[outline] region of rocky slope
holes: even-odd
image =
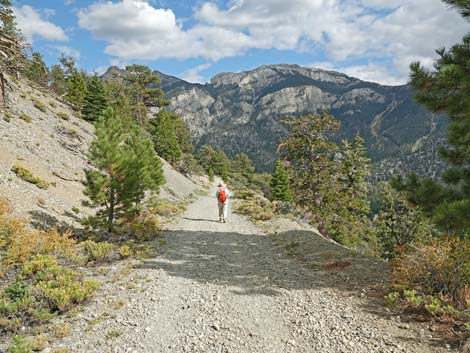
[[[363,81],[336,72],[301,67],[296,65],[269,65],[251,71],[236,73],[222,73],[215,76],[206,85],[194,84],[157,72],[161,79],[161,84],[171,101],[170,109],[180,114],[191,129],[196,145],[207,144],[224,149],[230,156],[243,151],[248,153],[260,170],[270,170],[274,160],[276,147],[280,139],[286,132],[282,124],[282,120],[313,113],[329,112],[342,122],[340,138],[352,138],[357,132],[364,137],[370,156],[379,166],[375,177],[380,178],[403,171],[415,171],[422,175],[435,176],[444,167],[437,157],[437,147],[445,141],[446,118],[429,113],[413,101],[411,89],[407,86],[390,87]],[[113,67],[107,75],[117,71]]]
[[[11,84],[8,94],[8,110],[0,113],[0,197],[5,197],[13,204],[16,214],[29,217],[34,227],[47,228],[51,226],[78,227],[80,217],[87,215],[92,211],[81,205],[83,187],[81,181],[84,177],[84,169],[88,167],[86,156],[89,146],[94,137],[94,126],[78,118],[73,110],[48,92],[32,87],[27,82],[19,81]],[[160,193],[162,197],[172,200],[185,198],[199,187],[190,180],[172,169],[170,165],[164,162],[164,171],[167,182]],[[50,185],[46,189],[42,189],[18,177],[12,170],[13,165],[19,165],[29,170],[34,177],[40,178]]]

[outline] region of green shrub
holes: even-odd
[[[39,298],[45,298],[52,312],[57,310],[63,312],[71,308],[72,306],[83,302],[92,295],[98,286],[96,282],[91,280],[83,280],[78,272],[72,270],[58,265],[57,260],[51,256],[38,255],[24,265],[22,274],[30,278],[34,284],[34,291]]]
[[[165,200],[155,198],[150,200],[149,200],[145,206],[148,211],[162,217],[169,218],[177,216],[183,214],[186,209],[186,205],[183,203],[170,202]]]
[[[57,117],[63,120],[69,120],[70,118],[68,114],[64,112],[58,112],[57,115]]]
[[[75,207],[71,207],[73,208],[71,209],[73,213],[77,214],[81,212],[80,211],[79,208]]]
[[[56,108],[57,106],[57,105],[54,101],[50,101],[49,104],[51,107]]]
[[[249,189],[242,189],[238,190],[234,193],[236,198],[245,200],[250,199],[256,196],[257,195],[256,191]]]
[[[3,117],[3,120],[7,122],[9,122],[13,119],[13,115],[11,113],[7,112],[6,111]]]
[[[43,112],[46,112],[47,110],[47,109],[46,105],[37,99],[36,98],[32,98],[32,100],[34,107]]]
[[[251,198],[238,203],[235,207],[234,211],[239,214],[245,215],[249,217],[254,220],[266,221],[272,219],[274,215],[272,204],[269,200],[262,198]]]
[[[87,256],[87,261],[97,261],[95,262],[110,261],[115,253],[115,245],[108,242],[95,242],[91,240],[88,240],[81,243],[81,245]]]
[[[32,348],[29,342],[24,338],[20,336],[13,336],[13,341],[8,350],[8,353],[32,353]]]
[[[132,236],[141,241],[151,239],[159,235],[161,227],[160,219],[157,214],[153,211],[146,209],[142,210],[138,210],[129,214],[122,227],[124,232],[128,233]]]
[[[20,165],[14,165],[11,170],[21,179],[25,181],[33,184],[42,189],[46,189],[49,187],[49,183],[38,177],[33,176],[31,172],[26,168]]]
[[[21,113],[19,116],[19,120],[20,119],[28,123],[31,123],[32,121],[31,115],[30,117],[29,115],[25,113]]]
[[[450,312],[452,307],[461,310],[466,310],[470,308],[470,241],[456,238],[436,238],[426,243],[418,243],[411,246],[405,246],[398,249],[398,256],[393,262],[393,289],[402,293],[408,304],[415,306],[421,306],[433,314],[441,312]]]
[[[132,250],[129,246],[125,245],[124,245],[120,247],[118,251],[121,258],[124,259],[129,257],[133,255],[133,251]]]

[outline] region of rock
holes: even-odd
[[[470,339],[468,339],[464,345],[462,349],[462,353],[470,353]]]

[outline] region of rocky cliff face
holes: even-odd
[[[170,109],[180,114],[191,129],[196,146],[207,144],[224,150],[231,156],[242,151],[249,154],[259,170],[269,171],[276,157],[276,147],[280,139],[286,132],[280,121],[304,115],[326,111],[334,115],[342,124],[339,138],[352,138],[357,132],[364,137],[370,156],[380,167],[376,169],[378,179],[392,174],[414,171],[424,175],[434,176],[443,166],[436,156],[437,146],[443,143],[447,124],[445,117],[431,114],[413,101],[411,89],[407,86],[390,87],[362,81],[336,72],[301,67],[296,65],[271,65],[260,67],[254,70],[240,73],[222,73],[215,76],[205,85],[191,83],[160,73],[162,87],[171,101]]]

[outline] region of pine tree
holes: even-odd
[[[57,94],[58,96],[62,96],[65,94],[66,90],[66,86],[65,73],[63,69],[60,65],[52,65],[50,71],[49,82],[50,82],[49,86],[51,90]]]
[[[152,124],[151,133],[153,138],[155,149],[159,155],[173,165],[180,160],[182,153],[178,140],[175,119],[179,117],[173,113],[162,110],[155,115],[155,118],[150,121],[151,126]]]
[[[18,76],[19,68],[24,66],[25,57],[23,53],[23,47],[21,41],[20,34],[16,27],[15,19],[12,6],[11,1],[7,0],[0,0],[0,109],[5,106],[5,97],[6,91],[5,87],[6,83],[6,78],[4,74],[6,72],[12,73]]]
[[[196,156],[197,159],[199,163],[204,169],[207,174],[211,168],[212,168],[214,173],[215,171],[213,168],[213,162],[216,156],[216,151],[211,146],[203,145],[199,150]]]
[[[427,71],[420,63],[412,63],[411,68],[411,84],[416,90],[416,100],[433,112],[446,112],[449,116],[448,139],[449,147],[441,149],[441,155],[452,167],[443,175],[443,179],[446,184],[450,194],[459,194],[458,198],[446,200],[437,211],[436,221],[441,228],[455,234],[461,235],[470,234],[470,225],[464,225],[462,215],[470,215],[470,94],[470,76],[468,70],[468,63],[470,59],[470,33],[464,37],[462,42],[453,46],[448,50],[444,48],[437,50],[439,58],[435,64],[435,71]],[[470,17],[470,6],[467,0],[445,0],[446,3],[458,9],[464,17]]]
[[[368,217],[368,208],[367,197],[364,179],[368,172],[368,164],[363,155],[365,151],[362,139],[356,138],[352,144],[345,141],[341,147],[332,141],[332,136],[338,131],[340,124],[333,117],[325,113],[321,115],[312,115],[284,122],[289,127],[289,135],[280,142],[279,150],[289,168],[291,189],[296,203],[313,214],[313,222],[323,234],[327,235],[348,246],[355,247],[372,247],[371,252],[375,251],[375,236]]]
[[[100,209],[97,214],[98,224],[109,232],[113,232],[116,221],[125,217],[132,207],[143,199],[147,190],[158,192],[159,188],[164,182],[162,164],[154,150],[151,141],[143,137],[141,130],[131,118],[118,115],[111,108],[106,110],[96,125],[96,138],[90,147],[89,160],[94,169],[86,170],[86,176],[84,193],[89,199],[89,206]]]
[[[255,169],[251,160],[245,153],[241,153],[234,156],[230,164],[230,171],[234,174],[238,174],[242,176],[248,180],[249,181],[252,177],[254,173]]]
[[[107,107],[107,102],[106,100],[104,87],[99,77],[96,74],[88,80],[87,88],[82,113],[83,118],[88,121],[97,121]]]
[[[142,65],[130,65],[125,68],[127,73],[123,78],[126,85],[128,94],[131,99],[131,103],[133,107],[135,119],[142,125],[146,124],[149,111],[149,107],[162,107],[167,105],[170,103],[163,98],[164,94],[163,89],[156,87],[161,83],[157,75],[153,73],[149,67]]]
[[[26,74],[27,78],[43,87],[48,87],[48,78],[49,74],[48,69],[42,58],[41,54],[37,52],[34,52],[31,59],[29,60],[28,65],[26,69]]]
[[[290,202],[292,199],[292,195],[290,190],[289,181],[289,177],[288,173],[286,169],[279,159],[276,163],[275,168],[272,174],[270,185],[270,195],[272,200],[279,201]]]
[[[187,154],[192,154],[194,151],[194,146],[191,141],[191,134],[189,129],[182,118],[175,113],[171,113],[173,114],[173,121],[175,128],[177,139],[182,152],[182,153]]]
[[[66,91],[65,99],[74,106],[78,110],[82,110],[83,106],[87,92],[85,77],[85,73],[74,70],[66,81],[67,93]]]
[[[433,229],[429,221],[419,209],[410,204],[402,193],[396,191],[387,183],[382,183],[378,186],[380,195],[380,210],[374,222],[381,255],[386,258],[393,258],[395,255],[395,247],[404,245],[411,244],[416,241],[425,241],[432,237]]]
[[[338,164],[334,162],[335,156],[339,151],[339,147],[329,139],[329,135],[334,134],[338,131],[340,124],[330,115],[324,114],[322,115],[311,115],[296,119],[289,120],[285,122],[289,130],[288,136],[282,140],[279,148],[281,155],[289,168],[291,187],[295,201],[299,206],[313,212],[314,217],[313,221],[322,233],[328,235],[332,229],[328,230],[327,221],[334,212],[334,201],[338,196],[338,184],[337,180],[338,170]]]
[[[224,181],[228,181],[229,179],[230,161],[224,151],[220,150],[218,150],[213,157],[211,164],[215,174],[221,176]]]
[[[210,183],[211,182],[215,181],[214,180],[214,176],[215,178],[214,172],[212,168],[210,168],[208,174]]]

